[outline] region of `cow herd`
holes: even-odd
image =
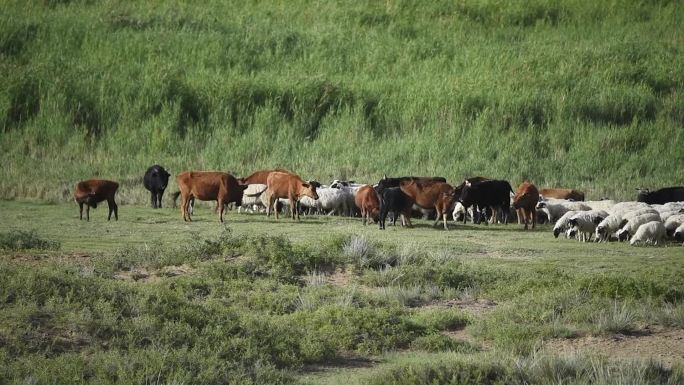
[[[547,188],[540,189],[525,180],[515,191],[508,181],[477,177],[467,178],[458,185],[451,185],[442,177],[384,177],[373,185],[335,180],[327,187],[313,180],[306,180],[286,169],[259,170],[244,178],[237,178],[225,172],[209,171],[185,171],[176,176],[178,191],[173,194],[173,201],[181,198],[180,208],[183,221],[192,221],[194,200],[216,201],[216,210],[222,223],[226,206],[237,206],[239,210],[264,210],[268,218],[273,211],[277,220],[281,211],[287,210],[292,220],[299,220],[301,214],[334,214],[361,217],[364,225],[375,221],[383,230],[389,215],[393,225],[400,217],[402,226],[412,227],[411,218],[417,214],[424,218],[435,217],[434,228],[440,224],[448,231],[449,212],[454,221],[471,219],[475,223],[507,223],[515,218],[526,229],[535,227],[538,221],[554,223],[553,234],[557,238],[560,234],[583,241],[629,240],[633,244],[641,242],[657,244],[669,237],[684,241],[684,187],[670,187],[655,191],[641,189],[635,202],[617,202],[610,200],[586,201],[583,193],[573,189]],[[89,220],[89,207],[96,208],[98,203],[106,200],[109,207],[108,221],[114,215],[118,221],[118,208],[114,198],[119,185],[113,181],[93,179],[77,183],[73,197],[79,205],[81,220],[86,206],[86,220]],[[144,187],[150,192],[151,207],[161,208],[163,195],[171,175],[162,167],[155,164],[147,170],[143,178]]]

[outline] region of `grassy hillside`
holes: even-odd
[[[176,173],[188,169],[222,169],[241,175],[262,167],[282,166],[321,180],[344,176],[375,182],[382,174],[440,174],[453,181],[474,174],[509,179],[514,185],[526,177],[542,185],[563,185],[586,189],[591,197],[633,198],[633,187],[684,184],[684,10],[683,2],[620,0],[606,2],[537,0],[516,3],[493,0],[327,2],[158,1],[154,2],[94,1],[2,1],[0,19],[0,193],[4,198],[28,197],[54,201],[67,200],[75,180],[97,176],[122,180],[127,201],[146,203],[138,181],[147,166],[159,162]]]

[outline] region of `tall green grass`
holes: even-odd
[[[219,169],[242,175],[263,167],[284,166],[311,178],[348,177],[373,182],[384,174],[442,175],[453,181],[475,174],[508,179],[514,184],[528,178],[543,186],[570,186],[587,190],[590,197],[632,198],[634,187],[683,184],[684,176],[674,171],[684,165],[684,54],[681,48],[684,6],[678,1],[647,2],[622,0],[600,5],[584,1],[537,0],[511,3],[489,0],[417,2],[409,0],[380,2],[183,2],[144,3],[71,1],[3,1],[0,19],[0,161],[0,193],[7,198],[29,197],[53,201],[67,200],[74,181],[92,176],[122,180],[132,202],[145,203],[139,179],[146,167],[158,161],[175,173],[189,169]]]

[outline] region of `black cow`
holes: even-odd
[[[170,174],[160,165],[153,165],[147,169],[143,179],[144,187],[151,192],[151,204],[153,208],[162,208],[162,196],[168,184]]]
[[[446,178],[442,177],[421,177],[409,176],[393,178],[389,178],[385,175],[378,183],[376,187],[376,191],[380,194],[384,189],[391,187],[399,187],[400,183],[403,181],[417,180],[418,181],[425,181],[446,182]]]
[[[509,182],[502,180],[487,180],[479,183],[470,185],[466,184],[463,188],[459,200],[466,209],[472,205],[481,210],[487,207],[491,207],[492,211],[492,223],[497,217],[497,211],[501,211],[503,216],[502,220],[506,225],[508,222],[508,218],[510,210],[510,195],[513,191]]]
[[[379,226],[380,230],[385,229],[385,222],[387,215],[390,211],[393,213],[393,225],[395,225],[397,217],[399,214],[403,215],[402,222],[403,226],[406,219],[406,226],[411,227],[410,217],[414,201],[398,187],[387,187],[379,194],[380,198],[380,207]]]
[[[637,202],[644,202],[648,204],[664,204],[669,202],[673,202],[684,201],[684,187],[667,187],[654,191],[650,191],[647,189],[638,189],[639,191],[637,198]]]

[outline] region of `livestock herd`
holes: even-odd
[[[586,201],[583,193],[573,189],[550,188],[540,189],[526,180],[514,191],[508,181],[477,177],[467,178],[457,186],[451,185],[442,177],[417,177],[411,176],[392,178],[385,176],[373,185],[335,180],[327,187],[313,180],[307,181],[285,169],[259,170],[245,178],[237,178],[225,172],[205,171],[186,171],[175,176],[179,190],[173,194],[173,201],[181,198],[180,208],[184,221],[191,221],[195,199],[206,201],[216,201],[216,210],[222,223],[225,208],[230,205],[238,206],[238,210],[264,210],[268,217],[273,211],[277,219],[283,209],[289,210],[292,219],[299,220],[301,214],[334,214],[361,217],[364,225],[375,221],[382,230],[390,213],[393,225],[400,217],[402,226],[412,227],[411,218],[416,214],[426,219],[434,216],[434,228],[441,222],[446,231],[450,212],[454,222],[471,218],[474,223],[508,223],[513,217],[528,230],[529,223],[533,229],[537,222],[552,222],[554,237],[561,235],[583,241],[629,240],[631,244],[644,243],[659,244],[668,238],[684,241],[684,187],[668,187],[656,191],[640,190],[636,201],[618,202],[611,200]],[[106,200],[109,207],[108,221],[113,213],[118,221],[118,207],[114,199],[119,186],[117,182],[99,179],[92,179],[76,183],[74,199],[78,203],[82,220],[84,207],[89,221],[89,208],[96,208],[98,203]],[[161,208],[163,195],[171,175],[162,167],[155,164],[147,170],[143,178],[144,187],[150,191],[152,208]]]

